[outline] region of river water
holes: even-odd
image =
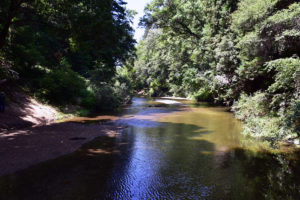
[[[0,198],[11,199],[116,199],[254,199],[300,199],[300,172],[299,153],[295,151],[287,151],[285,147],[279,150],[271,150],[263,143],[241,136],[242,125],[232,114],[222,107],[213,107],[203,104],[194,105],[190,102],[184,101],[177,102],[162,100],[150,100],[142,98],[134,98],[133,104],[124,110],[120,118],[114,122],[127,127],[116,138],[106,138],[100,137],[86,144],[79,150],[73,153],[32,167],[14,174],[0,178]]]

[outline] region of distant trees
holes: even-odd
[[[267,135],[268,139],[280,138],[290,135],[295,124],[288,123],[289,116],[296,112],[298,103],[296,84],[296,73],[300,71],[299,53],[300,49],[300,3],[295,0],[212,0],[189,0],[183,1],[155,0],[146,7],[146,14],[140,23],[148,29],[144,40],[139,45],[137,52],[138,58],[134,65],[140,88],[148,88],[150,95],[159,95],[163,94],[189,96],[199,100],[205,100],[231,104],[243,97],[239,106],[237,101],[234,108],[238,114],[238,108],[243,108],[245,113],[252,113],[247,105],[254,103],[256,98],[264,99],[266,103],[264,112],[243,118],[249,125],[248,133],[257,136]],[[275,134],[262,127],[274,126],[271,130],[281,130],[280,134]],[[260,128],[255,128],[254,117],[261,124]],[[268,121],[269,125],[264,126]]]

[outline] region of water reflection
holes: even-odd
[[[85,145],[75,153],[41,164],[15,174],[0,178],[0,199],[138,199],[299,199],[300,195],[300,152],[280,153],[270,151],[248,142],[246,138],[240,135],[241,125],[233,116],[222,108],[196,106],[190,107],[148,107],[155,104],[144,99],[135,99],[133,105],[126,111],[125,115],[134,115],[130,117],[117,118],[116,123],[129,126],[123,132],[115,138],[99,138]]]

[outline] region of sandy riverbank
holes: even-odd
[[[81,145],[90,141],[97,137],[101,136],[114,137],[123,127],[112,125],[90,124],[86,124],[66,122],[62,123],[57,123],[48,125],[33,127],[0,133],[0,176],[9,174],[19,170],[21,170],[38,163],[48,160],[73,152],[82,146]]]
[[[55,108],[40,102],[22,93],[16,93],[11,95],[10,100],[4,113],[0,113],[0,176],[9,174],[19,170],[21,170],[38,163],[48,160],[73,152],[82,146],[81,145],[90,141],[97,137],[101,136],[114,137],[122,127],[115,125],[104,125],[100,121],[114,120],[104,116],[93,119],[94,123],[90,124],[78,123],[73,122],[81,122],[79,119],[66,121],[60,123],[56,123],[60,114]]]

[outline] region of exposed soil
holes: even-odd
[[[4,113],[0,113],[0,132],[14,129],[18,129],[26,127],[49,124],[55,122],[58,116],[57,110],[50,106],[41,103],[27,95],[20,92],[15,92],[9,97],[8,104]]]
[[[32,165],[70,153],[81,147],[81,145],[99,136],[105,136],[114,137],[117,133],[117,131],[123,128],[112,125],[88,124],[66,122],[64,123],[60,123],[48,125],[33,127],[0,133],[0,176],[8,174],[28,167]]]
[[[16,94],[11,101],[5,112],[0,114],[0,176],[12,173],[19,170],[24,169],[32,165],[70,153],[81,147],[81,145],[99,136],[107,136],[112,137],[116,135],[118,130],[122,128],[114,125],[106,125],[101,122],[88,124],[71,122],[55,123],[57,118],[58,112],[53,108],[47,105],[45,105],[23,94]]]

